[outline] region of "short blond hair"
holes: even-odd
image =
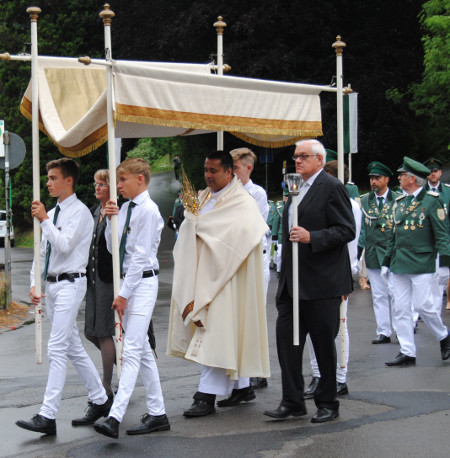
[[[94,180],[99,180],[104,181],[109,187],[110,182],[109,177],[109,170],[107,169],[100,169],[96,171],[94,175]]]
[[[245,165],[250,165],[253,167],[257,159],[257,157],[254,152],[249,149],[250,148],[243,147],[242,148],[238,148],[231,151],[230,152],[231,157],[232,155],[233,161],[238,160],[239,160]]]
[[[132,174],[136,176],[139,175],[143,175],[146,184],[148,185],[150,181],[150,176],[151,176],[149,164],[142,158],[131,158],[124,161],[117,167],[116,171],[117,175],[122,175],[128,173]]]

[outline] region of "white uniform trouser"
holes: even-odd
[[[392,333],[391,322],[391,311],[393,295],[391,274],[389,278],[388,282],[381,274],[381,269],[377,269],[367,268],[368,277],[371,285],[371,289],[374,312],[377,325],[377,329],[376,332],[378,336],[383,335],[387,337],[390,337]],[[393,327],[395,330],[395,323],[393,322]]]
[[[271,235],[269,236],[264,236],[266,239],[266,252],[263,257],[264,261],[264,270],[265,292],[267,298],[268,287],[270,279],[270,269],[271,249],[271,245],[272,239]]]
[[[202,365],[201,368],[201,373],[200,382],[198,388],[198,392],[217,395],[230,395],[233,389],[241,389],[250,386],[250,379],[247,377],[239,377],[238,380],[231,380],[229,376],[226,375],[226,370],[222,368],[213,367]]]
[[[46,282],[45,293],[45,303],[47,315],[51,324],[51,329],[48,344],[49,374],[43,402],[39,414],[50,419],[55,419],[60,405],[62,391],[65,383],[67,368],[67,357],[71,361],[87,388],[90,401],[96,404],[104,404],[107,400],[107,396],[98,372],[82,345],[76,322],[78,311],[86,292],[86,277],[82,277],[71,282],[66,280],[54,283]]]
[[[442,306],[443,300],[443,294],[446,289],[447,282],[449,277],[448,276],[448,268],[446,267],[443,268],[439,267],[439,255],[436,260],[436,271],[434,275],[432,285],[433,303],[437,312],[441,313]]]
[[[412,299],[414,296],[414,306],[416,310],[420,315],[427,326],[435,337],[438,342],[448,336],[448,329],[443,324],[440,313],[437,312],[433,304],[433,298],[431,288],[434,273],[427,273],[425,274],[392,274],[392,278],[394,295],[394,313],[397,335],[400,345],[400,352],[407,356],[416,357],[416,349],[414,339],[414,330],[413,315],[411,307]]]
[[[335,340],[336,349],[337,357],[337,363],[336,378],[337,382],[342,383],[346,383],[347,371],[348,371],[349,349],[349,338],[348,334],[347,327],[344,328],[346,333],[345,337],[346,357],[345,367],[342,367],[340,363],[341,345],[341,341],[340,330]],[[306,340],[310,357],[311,369],[313,377],[321,377],[320,372],[314,350],[310,336],[308,333]]]
[[[136,384],[139,369],[141,373],[141,379],[146,391],[147,410],[150,415],[155,416],[164,414],[165,410],[158,370],[154,356],[148,340],[148,330],[158,291],[158,276],[143,278],[132,296],[128,299],[123,320],[124,335],[123,358],[123,366],[118,389],[109,415],[121,422]]]
[[[277,272],[281,272],[281,266],[282,248],[282,244],[278,242],[276,256],[276,260]]]

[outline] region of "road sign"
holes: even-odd
[[[13,169],[19,166],[23,161],[25,157],[26,151],[25,143],[21,137],[15,133],[9,132],[9,168]],[[0,169],[5,169],[5,156],[0,157]],[[2,146],[4,146],[3,143],[2,141]]]

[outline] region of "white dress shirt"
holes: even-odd
[[[49,218],[41,222],[41,226],[43,234],[40,246],[40,252],[41,268],[44,268],[46,254],[47,240],[51,245],[51,251],[48,268],[48,275],[55,276],[65,273],[85,273],[88,260],[89,252],[94,224],[93,218],[88,208],[77,198],[75,193],[58,203],[60,210],[55,226],[53,223],[55,208],[51,209],[47,214]],[[35,286],[34,271],[34,260],[30,274],[30,281],[31,287]]]
[[[123,266],[123,272],[126,274],[119,293],[122,298],[128,299],[140,283],[144,271],[159,269],[159,264],[157,258],[157,254],[164,222],[161,216],[157,204],[151,199],[147,189],[132,200],[137,205],[132,209],[126,242]],[[130,201],[124,203],[119,212],[118,219],[118,223],[119,245],[125,222]],[[111,225],[108,217],[105,235],[108,250],[112,253],[111,232]]]

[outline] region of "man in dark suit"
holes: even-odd
[[[313,398],[318,410],[310,421],[317,423],[333,420],[339,416],[339,403],[336,399],[336,353],[334,341],[339,329],[339,308],[343,296],[347,296],[353,289],[350,263],[347,245],[355,236],[355,224],[348,193],[341,182],[324,171],[323,166],[326,160],[326,152],[322,144],[316,140],[305,140],[297,143],[294,155],[297,173],[301,174],[304,182],[300,190],[300,203],[298,207],[298,221],[291,223],[292,217],[291,199],[287,202],[283,217],[283,245],[281,274],[276,299],[278,314],[276,327],[278,356],[282,374],[282,401],[277,409],[263,412],[268,416],[279,419],[306,415],[304,399],[304,382],[302,372],[302,356],[306,335],[310,334],[322,378]],[[298,274],[299,290],[299,315],[300,346],[293,346],[293,298],[292,242],[298,242],[299,258]]]

